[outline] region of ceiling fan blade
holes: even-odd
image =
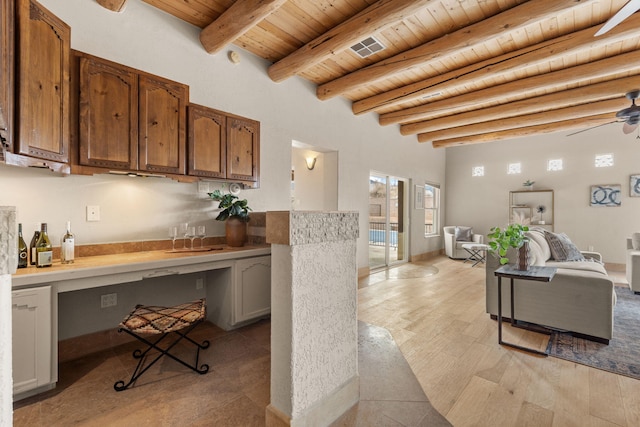
[[[625,134],[629,134],[635,131],[638,126],[638,124],[629,124],[625,122],[623,126],[623,133]]]
[[[614,123],[615,123],[619,122],[617,120],[613,120],[613,121],[601,124],[584,129],[565,135],[568,137],[571,136],[584,132],[588,131],[604,126]]]
[[[640,10],[640,0],[631,0],[624,6],[599,29],[595,34],[596,37],[606,33],[637,11]]]

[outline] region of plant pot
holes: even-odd
[[[235,247],[242,247],[246,241],[247,233],[247,223],[244,221],[236,217],[231,217],[226,220],[225,228],[226,236],[226,242],[228,246]]]
[[[529,266],[528,262],[529,262],[528,258],[529,256],[529,244],[528,242],[524,242],[524,243],[518,250],[518,270],[523,271],[524,271],[528,270]]]

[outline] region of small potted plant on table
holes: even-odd
[[[528,270],[528,238],[524,235],[529,230],[528,226],[520,224],[511,224],[503,229],[496,227],[491,228],[491,233],[488,234],[490,251],[498,256],[501,266],[510,262],[507,256],[507,252],[509,248],[513,248],[518,249],[518,270]]]
[[[239,199],[235,194],[223,194],[220,190],[216,190],[208,194],[212,200],[220,202],[218,206],[222,210],[215,219],[219,221],[226,221],[225,228],[227,245],[234,247],[239,247],[243,246],[246,239],[246,225],[249,220],[249,213],[252,209],[248,207],[248,203],[246,199]]]

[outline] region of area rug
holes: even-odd
[[[549,344],[550,355],[599,369],[634,378],[640,379],[640,295],[636,295],[628,288],[615,286],[615,291],[617,295],[617,301],[614,312],[614,328],[613,337],[607,345],[580,338],[574,337],[569,333],[553,332]]]

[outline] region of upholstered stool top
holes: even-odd
[[[133,311],[120,323],[120,327],[136,333],[145,334],[159,334],[177,331],[182,329],[202,320],[206,317],[206,299],[202,299],[170,307],[137,305]]]

